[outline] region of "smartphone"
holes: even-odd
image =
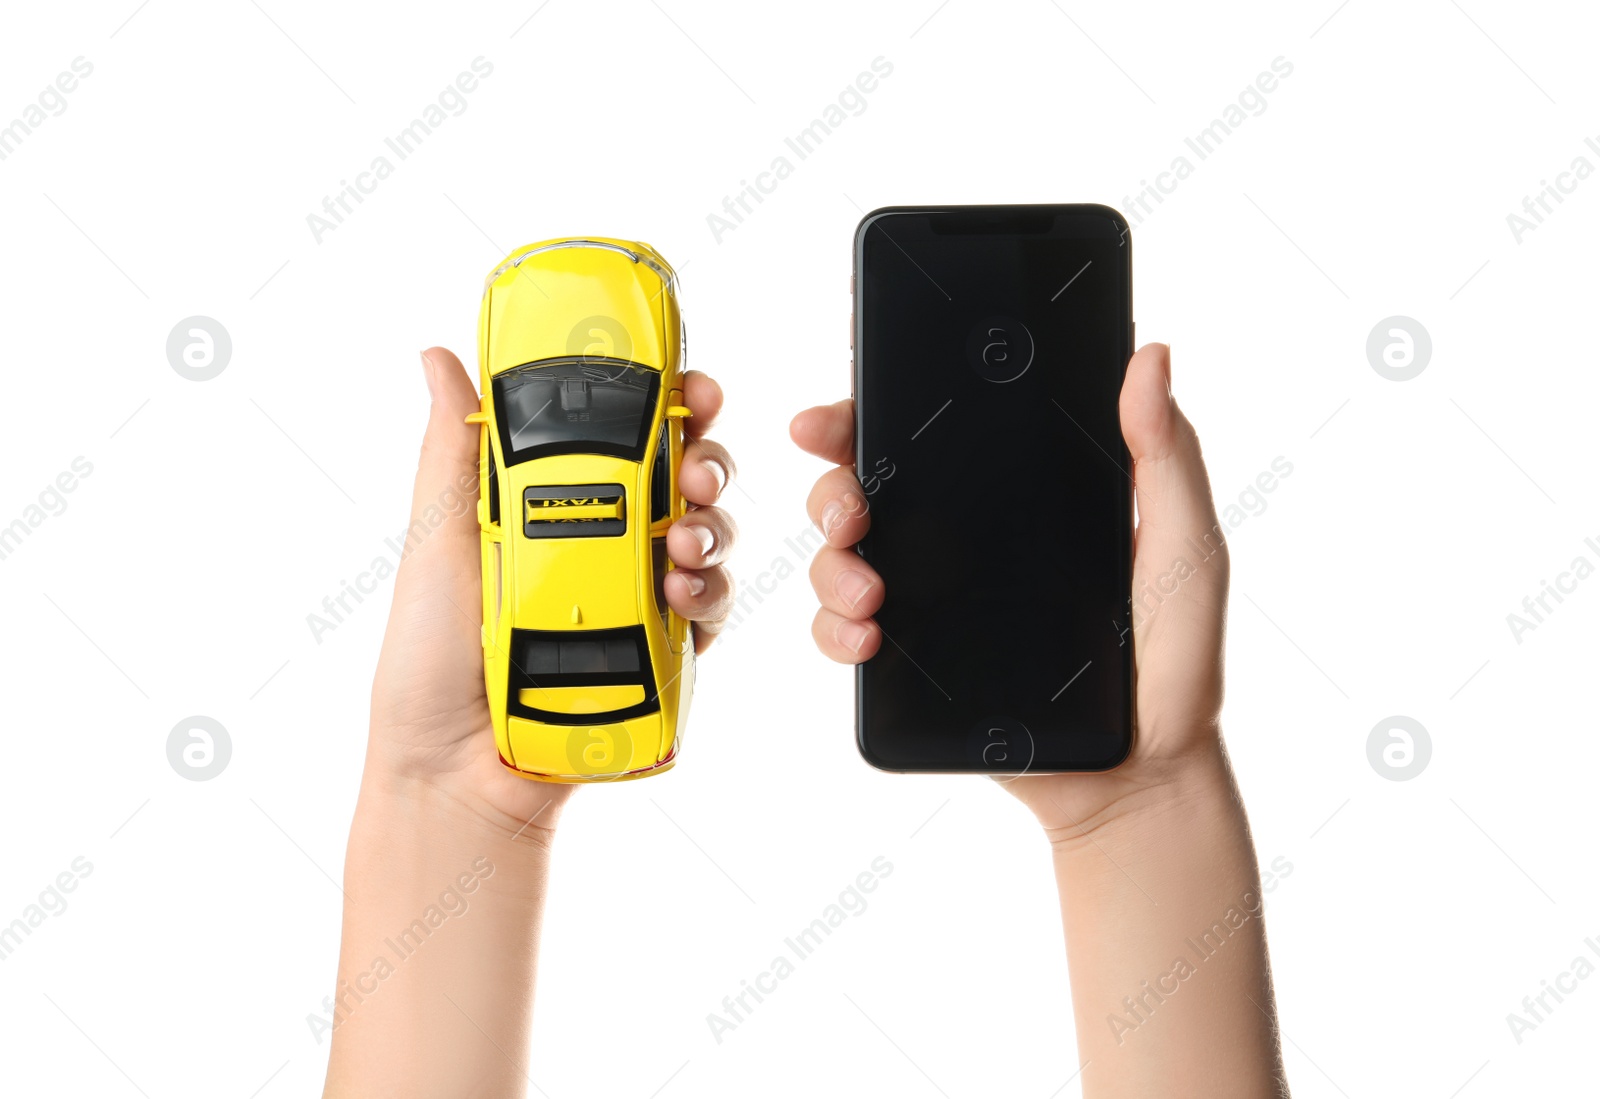
[[[1131,593],[1133,526],[1132,464],[1122,439],[1117,403],[1134,340],[1129,226],[1118,212],[1100,205],[890,207],[867,214],[855,231],[852,329],[857,467],[871,524],[857,551],[885,580],[880,650],[857,668],[857,736],[862,756],[879,769],[900,772],[1041,773],[1110,770],[1131,751],[1134,722]]]

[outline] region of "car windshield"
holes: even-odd
[[[522,366],[498,376],[493,383],[496,418],[506,463],[511,465],[545,456],[582,453],[607,455],[643,461],[659,385],[659,373],[622,359],[592,359],[566,360]]]

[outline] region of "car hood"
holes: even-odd
[[[649,254],[623,242],[597,241],[536,244],[513,254],[486,283],[486,363],[490,376],[520,365],[548,359],[577,356],[624,359],[660,370],[666,365],[666,287],[672,275]]]

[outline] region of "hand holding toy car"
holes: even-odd
[[[460,797],[475,801],[492,821],[516,831],[547,799],[563,800],[559,786],[528,782],[499,763],[485,694],[481,632],[480,529],[472,509],[478,481],[479,429],[464,420],[479,407],[479,396],[458,358],[446,348],[432,348],[421,355],[433,402],[416,476],[411,522],[427,525],[429,512],[454,489],[468,502],[419,542],[414,541],[398,572],[392,610],[375,678],[367,769],[449,784]],[[696,651],[704,651],[720,630],[731,604],[732,579],[724,564],[738,532],[733,520],[715,504],[737,469],[723,446],[701,436],[713,425],[724,400],[720,386],[705,374],[690,370],[684,380],[686,404],[695,412],[685,427],[694,444],[686,450],[679,473],[681,491],[694,506],[669,532],[667,548],[676,567],[667,579],[666,597],[676,612],[695,623]]]
[[[346,904],[337,987],[328,1005],[335,1027],[327,1086],[328,1095],[521,1094],[549,848],[556,820],[573,786],[530,781],[500,762],[485,688],[482,627],[481,530],[477,515],[481,429],[466,420],[481,409],[479,393],[455,354],[437,346],[421,354],[432,406],[416,475],[409,536],[374,683],[367,757],[345,863]],[[674,566],[664,578],[664,597],[673,612],[692,623],[695,651],[704,651],[726,621],[733,582],[724,564],[737,536],[733,520],[715,504],[736,471],[726,449],[704,437],[722,407],[722,390],[711,378],[692,370],[681,378],[686,442],[676,484],[691,508],[666,531],[666,549]],[[436,936],[392,981],[379,969],[388,936],[440,903],[440,888],[472,894],[472,933]],[[486,1036],[505,1057],[483,1057]]]

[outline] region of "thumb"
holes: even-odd
[[[466,417],[481,408],[478,393],[457,356],[445,348],[435,347],[422,352],[422,363],[432,402],[415,481],[411,514],[413,529],[420,522],[447,542],[469,541],[476,551],[479,532],[476,515],[479,450],[481,427],[466,422]]]
[[[1198,436],[1171,394],[1170,350],[1166,345],[1151,343],[1138,350],[1129,363],[1118,407],[1125,441],[1134,463],[1134,476],[1139,518],[1139,556],[1154,552],[1161,566],[1182,552],[1189,539],[1213,551],[1220,547],[1223,534],[1218,523]]]
[[[374,685],[374,723],[428,726],[474,702],[482,704],[480,534],[476,516],[480,427],[464,422],[480,406],[476,391],[456,355],[438,346],[421,354],[432,403],[415,479],[409,526],[392,544],[401,545],[402,558],[396,579],[393,603]]]
[[[415,478],[409,525],[404,536],[404,557],[397,583],[397,596],[412,596],[465,576],[476,588],[480,533],[476,517],[480,427],[466,423],[466,417],[479,409],[479,395],[458,358],[447,349],[435,347],[421,353],[422,365],[432,402]],[[461,606],[470,611],[471,600]]]

